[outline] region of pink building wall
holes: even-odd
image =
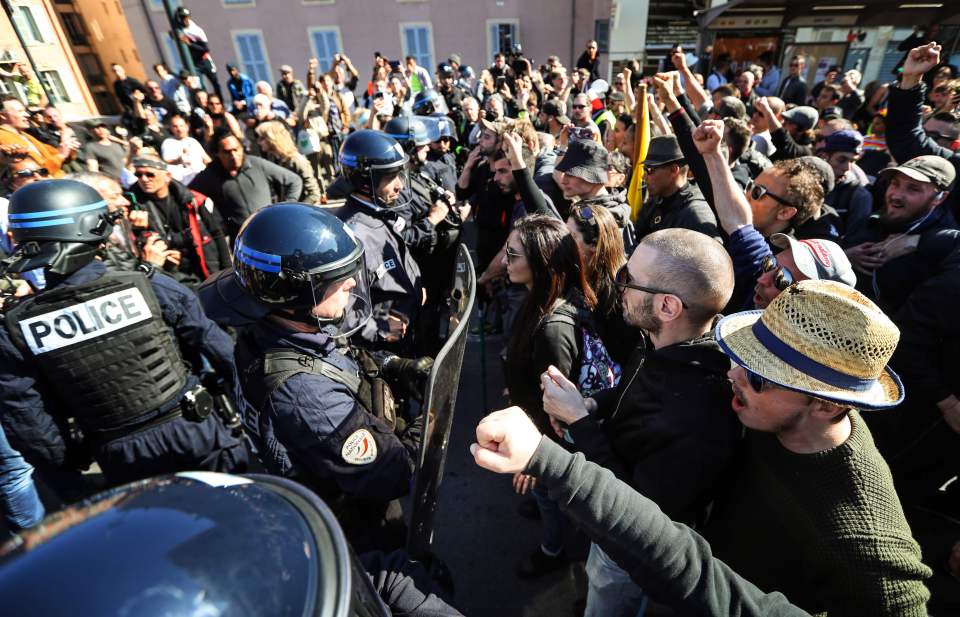
[[[307,59],[313,55],[308,29],[316,27],[338,27],[343,50],[356,64],[362,81],[368,79],[373,51],[380,51],[390,58],[401,58],[402,50],[400,22],[428,22],[432,27],[434,65],[457,52],[466,63],[476,68],[489,65],[492,59],[488,55],[488,20],[518,20],[520,38],[525,54],[541,64],[549,54],[557,54],[566,65],[572,65],[588,40],[593,37],[595,19],[609,19],[611,0],[335,0],[330,3],[314,0],[256,0],[254,5],[230,6],[219,0],[196,0],[185,2],[210,38],[212,52],[222,75],[225,63],[238,61],[231,32],[256,29],[262,33],[274,79],[281,64],[292,64],[298,77],[303,77]],[[159,7],[160,0],[124,0],[125,9],[145,66],[158,61],[153,35],[146,30],[143,7]],[[169,29],[163,11],[153,8],[147,11],[154,30],[162,37]],[[571,48],[571,24],[574,13],[576,20]]]

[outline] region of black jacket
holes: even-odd
[[[729,408],[730,390],[726,375],[731,363],[710,334],[655,350],[649,343],[639,347],[618,386],[593,395],[599,406],[595,414],[572,424],[569,429],[576,448],[590,460],[611,470],[622,480],[656,503],[672,518],[692,525],[701,520],[712,498],[712,490],[732,456],[741,432],[740,424]]]
[[[916,251],[890,260],[871,274],[858,273],[857,289],[878,304],[883,311],[889,315],[896,314],[913,291],[936,272],[944,256],[948,254],[960,237],[957,225],[950,211],[941,204],[911,233],[921,237]],[[893,233],[884,227],[876,213],[855,233],[847,234],[843,244],[845,248],[859,245],[865,242],[879,242],[888,238]]]
[[[636,232],[638,240],[655,231],[670,228],[685,228],[700,232],[719,240],[720,236],[716,216],[698,187],[689,183],[675,193],[665,198],[653,198],[643,207],[636,221]]]
[[[220,217],[217,212],[208,210],[205,198],[200,198],[181,183],[174,180],[169,185],[171,201],[176,207],[172,209],[165,208],[166,202],[145,193],[136,182],[131,188],[138,201],[149,213],[149,229],[138,232],[141,237],[147,232],[159,233],[170,248],[180,250],[182,255],[181,263],[171,275],[185,285],[198,284],[214,273],[231,265],[230,253]],[[197,228],[193,229],[191,218],[196,222]]]
[[[235,238],[240,227],[248,216],[259,209],[272,203],[297,200],[302,192],[302,181],[298,175],[264,159],[247,154],[237,176],[230,176],[217,160],[213,162],[196,176],[189,186],[213,199],[215,209],[223,219],[225,230],[231,238]]]

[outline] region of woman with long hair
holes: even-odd
[[[514,322],[506,356],[506,380],[511,403],[524,409],[543,433],[559,441],[542,406],[541,374],[552,365],[576,382],[578,378],[580,337],[578,325],[595,305],[596,299],[587,281],[584,265],[577,244],[561,220],[545,215],[531,215],[518,219],[507,239],[505,260],[510,283],[526,286],[528,293]],[[530,578],[561,567],[565,561],[563,554],[563,515],[555,504],[534,485],[533,490],[543,527],[541,545],[519,565],[518,573],[521,577]],[[525,494],[532,485],[532,478],[518,473],[513,483],[518,493]]]
[[[303,187],[299,200],[304,203],[317,204],[321,202],[322,193],[311,165],[303,155],[299,153],[287,128],[280,121],[270,121],[262,123],[256,127],[255,132],[256,138],[262,154],[265,158],[301,176]]]
[[[587,280],[596,295],[597,302],[593,314],[597,332],[612,358],[620,364],[627,362],[640,340],[640,331],[625,323],[620,293],[615,284],[616,274],[627,261],[622,232],[613,216],[607,208],[597,205],[580,205],[574,204],[566,223],[583,256]]]

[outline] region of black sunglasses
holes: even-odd
[[[763,273],[776,272],[774,279],[774,284],[777,289],[781,291],[786,290],[789,286],[795,282],[791,273],[777,262],[776,256],[769,255],[761,262],[761,269]]]
[[[774,383],[758,374],[755,373],[744,367],[745,372],[747,377],[747,381],[751,388],[757,393],[761,393],[767,384],[772,384]]]
[[[146,177],[147,178],[151,178],[151,179],[156,177],[156,173],[152,172],[136,172],[135,171],[134,176],[138,178]]]
[[[41,168],[37,169],[27,169],[19,170],[13,173],[14,178],[27,178],[35,176],[45,177],[49,177],[49,171],[45,168]]]
[[[680,300],[683,308],[688,308],[688,306],[678,294],[667,290],[639,285],[632,282],[627,265],[623,265],[618,271],[615,278],[615,285],[621,288],[627,288],[653,294],[659,294],[672,295]]]
[[[747,186],[747,190],[753,198],[755,200],[760,200],[765,196],[769,196],[780,204],[791,207],[798,208],[798,206],[783,197],[771,192],[767,187],[761,184],[758,184],[751,180]]]
[[[586,105],[579,105],[575,104],[571,106],[574,109],[582,109],[586,108]]]

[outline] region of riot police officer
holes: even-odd
[[[409,324],[415,323],[425,298],[420,268],[402,235],[409,221],[403,213],[408,200],[403,198],[404,188],[409,182],[406,171],[408,157],[398,142],[384,133],[362,129],[350,135],[341,146],[340,159],[343,173],[352,190],[344,205],[337,210],[337,215],[353,232],[364,247],[364,259],[370,282],[370,292],[373,308],[372,319],[361,325],[356,335],[368,348],[410,351],[412,342],[412,328],[408,329]]]
[[[412,617],[460,617],[460,613],[441,599],[441,591],[421,565],[409,561],[403,552],[355,554],[327,504],[306,488],[282,477],[259,475],[243,477],[212,473],[182,473],[113,489],[49,517],[40,530],[23,532],[8,544],[0,557],[0,597],[11,612],[52,617],[72,615],[134,615],[141,617],[180,615],[229,615],[233,617],[312,615],[319,617],[379,617],[390,614]],[[41,581],[59,580],[56,594],[37,582]]]
[[[415,97],[411,107],[412,111],[414,115],[427,116],[438,114],[445,115],[448,111],[445,100],[435,89],[422,89]]]
[[[422,415],[408,424],[395,412],[394,391],[387,381],[415,396],[421,393],[432,362],[428,357],[410,361],[385,352],[372,355],[347,345],[347,337],[363,328],[373,313],[364,258],[366,248],[346,225],[321,207],[286,202],[261,209],[247,220],[236,238],[233,282],[265,309],[261,317],[240,331],[236,351],[239,379],[247,406],[245,424],[255,437],[266,466],[273,473],[301,481],[325,497],[336,500],[346,526],[362,540],[371,540],[382,530],[379,540],[395,543],[400,522],[385,515],[389,502],[408,493],[420,446]],[[211,315],[223,313],[220,299],[200,293]]]
[[[97,257],[113,228],[113,219],[103,198],[91,186],[72,180],[48,180],[26,186],[14,193],[9,206],[10,229],[18,249],[4,264],[12,273],[43,267],[47,282],[45,290],[6,307],[5,327],[0,328],[0,416],[9,438],[30,460],[53,469],[69,469],[81,450],[76,442],[79,434],[110,483],[187,469],[245,471],[249,459],[245,445],[219,417],[213,394],[202,385],[196,370],[207,360],[227,383],[234,383],[233,344],[226,334],[206,318],[194,294],[165,275],[151,270],[123,271],[110,269]]]
[[[435,126],[435,130],[431,132],[431,140],[430,149],[427,156],[427,165],[442,166],[443,171],[439,175],[438,181],[446,190],[455,191],[458,172],[456,154],[458,149],[456,127],[453,120],[446,116],[435,116],[430,118]]]

